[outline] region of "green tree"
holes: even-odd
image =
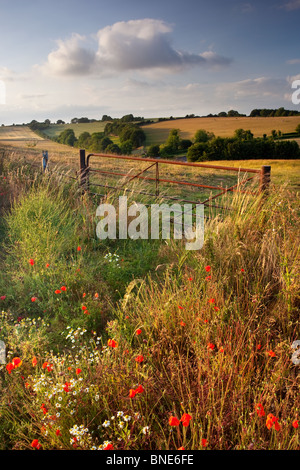
[[[160,156],[160,149],[159,145],[151,145],[148,150],[148,152],[147,152],[149,157],[156,158]]]
[[[208,142],[208,141],[213,139],[216,136],[211,132],[209,132],[204,129],[200,129],[196,131],[194,139],[195,143],[200,142]]]

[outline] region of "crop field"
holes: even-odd
[[[82,132],[87,132],[91,134],[97,132],[103,132],[106,124],[106,122],[91,122],[93,123],[63,124],[52,124],[47,128],[43,132],[50,137],[56,137],[62,132],[66,129],[73,129],[76,137],[78,138]]]
[[[147,136],[146,145],[160,144],[166,141],[171,129],[179,129],[181,138],[192,140],[197,130],[203,129],[209,132],[213,132],[215,136],[224,137],[232,137],[236,129],[241,128],[245,130],[251,130],[255,137],[261,137],[265,134],[270,135],[272,130],[281,131],[282,133],[293,132],[300,122],[300,116],[290,116],[286,117],[220,117],[216,118],[212,117],[206,118],[177,119],[150,124],[142,128]]]

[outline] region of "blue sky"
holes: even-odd
[[[214,0],[71,0],[26,0],[0,0],[0,79],[6,90],[6,101],[0,105],[0,122],[5,124],[29,122],[33,119],[42,121],[48,118],[53,122],[59,119],[69,120],[73,117],[87,117],[100,119],[104,113],[117,118],[129,113],[147,118],[156,117],[183,116],[187,114],[205,115],[235,109],[247,115],[253,108],[275,108],[283,106],[287,109],[300,109],[300,105],[294,105],[291,100],[292,82],[300,77],[300,0],[266,0],[262,1]]]

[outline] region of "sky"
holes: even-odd
[[[100,120],[104,114],[116,118],[130,113],[147,118],[194,115],[203,116],[233,109],[247,115],[255,108],[283,108],[300,110],[300,105],[292,102],[292,83],[300,78],[300,0],[110,0],[0,0],[0,125],[21,124],[32,120],[56,122],[59,118],[69,123],[74,116]]]

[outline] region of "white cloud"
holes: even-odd
[[[47,62],[43,67],[44,71],[55,75],[66,76],[79,76],[86,75],[103,76],[115,73],[136,70],[144,71],[156,69],[168,72],[180,71],[188,67],[199,66],[225,66],[231,63],[230,59],[209,51],[198,54],[177,50],[172,46],[170,34],[173,28],[163,21],[154,19],[141,19],[126,22],[122,21],[99,30],[96,36],[97,42],[92,50],[85,45],[86,38],[76,34],[66,41],[57,41],[58,48],[49,54]]]
[[[287,63],[287,64],[291,65],[295,65],[300,64],[300,59],[290,59],[292,60],[288,60]]]
[[[47,62],[43,70],[48,73],[52,73],[56,75],[64,75],[68,76],[77,75],[85,75],[89,74],[95,60],[95,52],[82,45],[86,40],[86,38],[78,34],[74,34],[71,38],[65,41],[61,40],[57,41],[58,47],[57,49],[49,54]]]
[[[288,2],[283,4],[282,7],[283,8],[288,11],[293,11],[299,9],[300,9],[300,0],[292,0]]]

